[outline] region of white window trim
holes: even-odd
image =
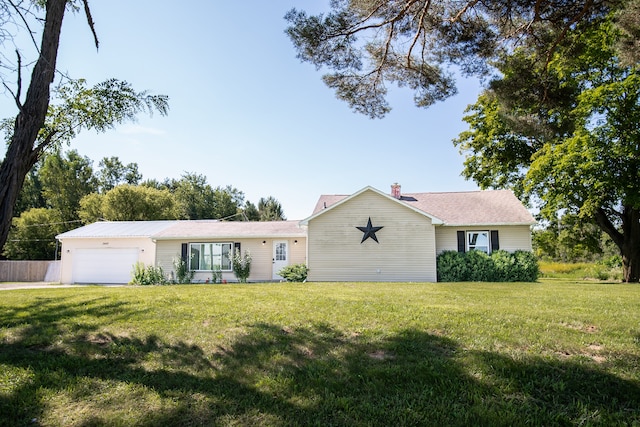
[[[232,267],[232,262],[234,251],[234,242],[189,242],[188,245],[188,254],[189,266],[190,270],[198,272],[211,271],[213,270],[209,269],[193,269],[191,265],[192,253],[192,245],[218,245],[222,246],[225,245],[229,245],[230,249],[229,254],[230,260],[230,264],[229,269],[222,269],[219,271],[227,272],[232,271],[233,265]]]
[[[472,250],[479,250],[488,254],[491,254],[491,232],[488,230],[469,230],[465,232],[466,251],[468,252]],[[475,249],[479,246],[478,245],[470,246],[470,235],[475,234],[480,234],[485,233],[487,240],[487,246],[486,244],[487,251],[479,249]],[[483,247],[485,246],[480,246]]]

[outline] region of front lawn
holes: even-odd
[[[540,281],[536,283],[387,284],[379,283],[331,284],[186,285],[182,286],[105,288],[97,287],[4,291],[0,293],[0,425],[94,425],[341,425],[345,426],[396,425],[638,425],[640,421],[640,285]]]

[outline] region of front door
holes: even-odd
[[[273,254],[273,273],[272,278],[275,280],[281,280],[282,278],[278,273],[282,268],[289,265],[288,258],[288,241],[274,241]]]

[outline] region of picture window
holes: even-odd
[[[215,243],[191,243],[189,246],[189,265],[191,270],[198,271],[211,271],[215,270],[228,271],[232,271],[232,243]]]

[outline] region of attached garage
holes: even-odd
[[[77,249],[74,255],[75,260],[72,269],[72,282],[77,283],[100,283],[104,284],[117,283],[128,283],[131,279],[131,274],[133,267],[138,261],[139,248],[89,248],[85,249]]]
[[[249,251],[253,259],[250,280],[255,281],[273,280],[275,274],[285,265],[306,263],[306,229],[300,227],[297,221],[244,222],[207,220],[177,221],[147,221],[97,222],[57,235],[62,245],[60,276],[61,283],[103,284],[125,284],[132,281],[132,272],[136,262],[148,266],[160,267],[167,278],[175,277],[175,261],[184,256],[191,260],[198,260],[198,265],[190,265],[195,273],[194,280],[198,282],[210,281],[213,273],[212,266],[226,258],[227,265],[219,264],[223,280],[232,281],[237,280],[228,262],[232,251]],[[202,259],[188,256],[190,250],[192,254],[202,248]],[[214,249],[220,247],[220,253]]]
[[[155,265],[156,244],[151,236],[175,223],[177,221],[138,221],[106,222],[95,223],[63,233],[57,236],[62,244],[62,249],[60,279],[61,283],[106,284],[125,284],[131,282],[133,266],[138,262],[147,266]]]

